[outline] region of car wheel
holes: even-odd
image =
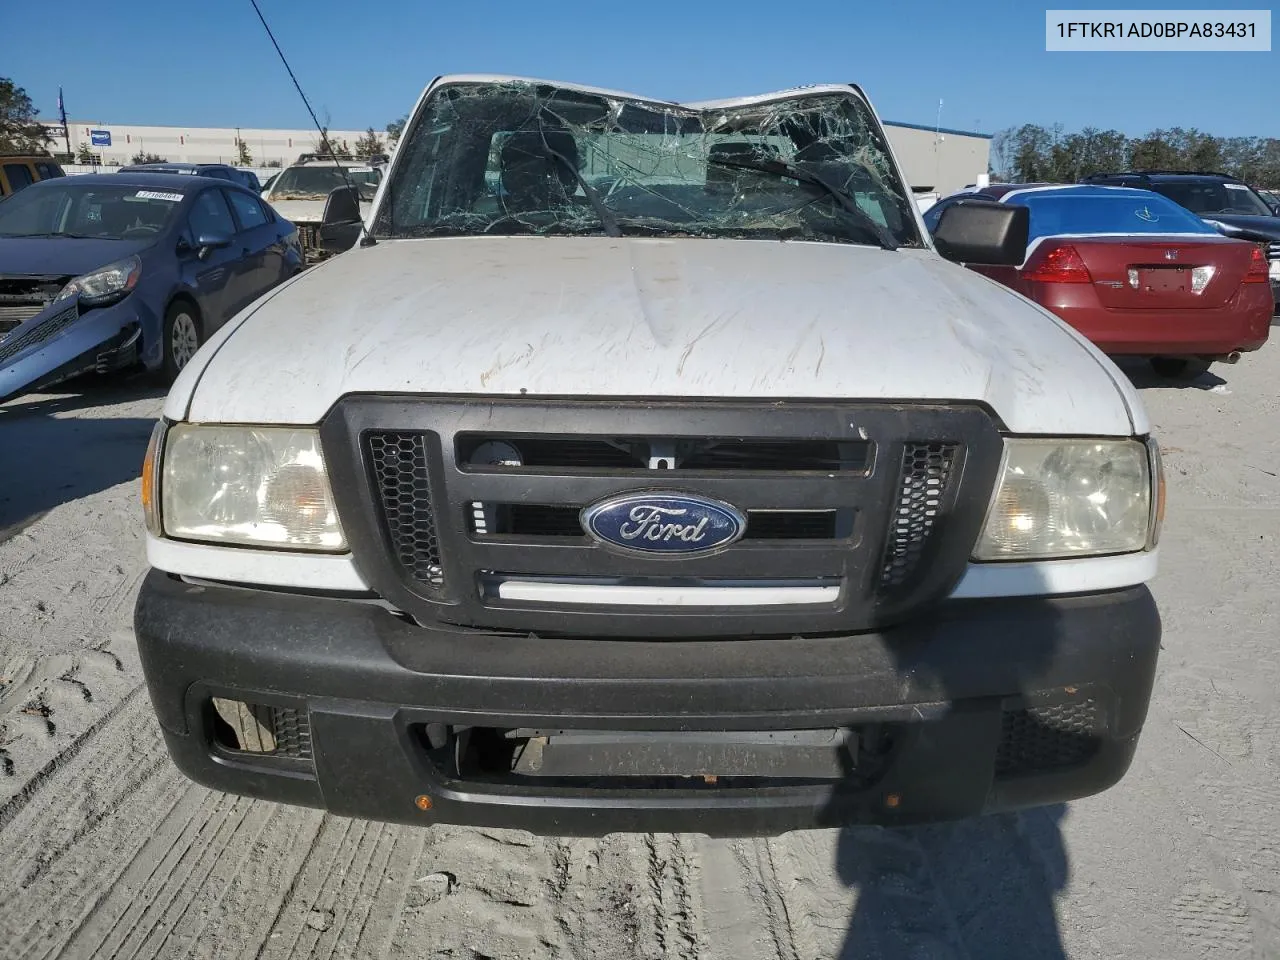
[[[202,342],[200,317],[193,305],[183,301],[178,301],[171,305],[166,313],[164,325],[164,347],[163,368],[166,380],[171,384],[198,349]]]
[[[1163,357],[1154,357],[1150,359],[1151,366],[1156,374],[1162,377],[1171,379],[1194,380],[1208,371],[1211,365],[1209,361],[1187,358]]]

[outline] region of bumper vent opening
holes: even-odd
[[[407,433],[372,433],[366,436],[366,450],[386,527],[393,550],[401,565],[418,581],[436,587],[442,586],[444,582],[439,540],[429,481],[425,434]]]
[[[212,702],[216,719],[213,725],[213,734],[216,745],[226,750],[237,752],[308,761],[313,757],[308,713],[305,708],[267,705],[213,697]]]
[[[897,742],[891,730],[877,723],[836,729],[719,732],[711,731],[667,732],[471,727],[429,723],[415,726],[423,756],[444,779],[503,786],[516,795],[523,789],[553,787],[599,791],[648,789],[711,790],[841,782],[849,789],[864,788],[880,780],[888,768]]]
[[[1089,698],[1065,703],[1007,710],[1003,713],[1001,736],[997,751],[995,773],[997,780],[1054,772],[1084,764],[1096,754],[1101,744],[1103,712],[1096,700]]]

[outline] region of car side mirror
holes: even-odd
[[[943,258],[964,264],[1018,266],[1025,258],[1029,235],[1029,207],[975,199],[958,201],[943,211],[933,234],[935,246]]]
[[[219,233],[203,233],[197,236],[195,245],[199,259],[206,259],[213,250],[229,247],[231,243],[231,236]]]
[[[354,246],[363,226],[359,195],[356,189],[344,186],[332,190],[327,199],[318,236],[319,246],[323,249],[332,252],[342,252]]]

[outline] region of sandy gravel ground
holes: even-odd
[[[1133,369],[1166,449],[1171,493],[1162,571],[1155,586],[1167,627],[1156,696],[1134,769],[1120,786],[1096,798],[1062,807],[912,831],[822,831],[765,840],[721,841],[686,835],[616,836],[601,840],[544,839],[513,832],[390,827],[212,793],[184,780],[166,758],[143,686],[130,627],[131,604],[144,569],[136,473],[161,398],[156,391],[121,381],[23,398],[0,409],[0,958],[180,958],[720,958],[740,960],[835,958],[1271,958],[1280,957],[1280,660],[1277,650],[1277,541],[1280,537],[1280,347],[1186,387],[1155,382]]]

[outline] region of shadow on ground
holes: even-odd
[[[908,958],[912,960],[1065,960],[1053,899],[1067,884],[1070,869],[1059,826],[1068,808],[1061,804],[1014,814],[1004,814],[918,828],[855,828],[842,831],[837,851],[837,869],[843,883],[857,890],[857,906],[837,960]]]
[[[875,796],[895,796],[941,822],[890,828],[850,828],[840,832],[834,864],[841,883],[855,892],[855,908],[836,960],[1066,960],[1055,912],[1055,896],[1068,885],[1069,864],[1060,824],[1068,811],[1063,799],[1089,792],[1110,747],[1099,727],[1081,737],[1050,719],[1006,723],[1007,715],[1034,702],[1071,702],[1112,678],[1090,674],[1082,647],[1082,624],[1066,622],[1067,608],[1043,598],[1053,592],[1036,567],[1025,572],[1025,596],[992,606],[981,620],[951,622],[939,615],[933,632],[888,644],[903,684],[902,697],[947,704],[944,713],[901,734],[900,750],[874,784]],[[1046,742],[1061,748],[1065,736],[1086,760],[1041,762]],[[1025,802],[1034,797],[1045,806],[975,817],[978,809]],[[954,515],[938,516],[932,536],[944,543]],[[1079,685],[1058,686],[1068,673],[1079,678]]]
[[[62,384],[55,393],[28,395],[0,407],[0,539],[2,543],[53,508],[137,478],[155,418],[109,416],[111,405],[163,397],[164,390],[141,381],[104,384],[91,382]],[[100,417],[68,417],[64,414],[88,407],[106,408]]]
[[[1216,364],[1206,373],[1192,379],[1182,379],[1163,377],[1155,373],[1148,362],[1140,358],[1121,358],[1111,358],[1126,375],[1137,389],[1193,389],[1209,391],[1217,387],[1226,385],[1227,381],[1218,375],[1218,371],[1230,369],[1230,364]]]

